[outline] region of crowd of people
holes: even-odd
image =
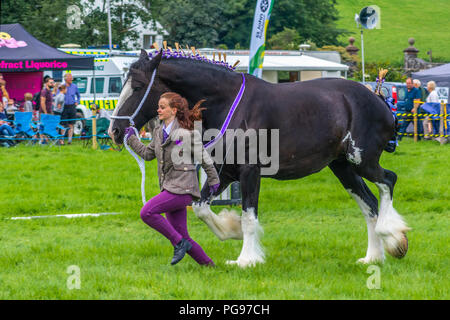
[[[60,116],[62,125],[68,128],[68,144],[72,144],[73,132],[73,127],[76,117],[76,107],[80,102],[80,94],[77,85],[73,83],[73,77],[71,73],[64,74],[64,83],[55,83],[54,79],[49,76],[44,77],[42,90],[34,94],[27,92],[24,94],[23,103],[19,103],[10,97],[6,88],[6,81],[0,73],[0,87],[1,91],[0,112],[0,135],[6,137],[4,144],[6,143],[10,146],[14,145],[15,132],[13,126],[14,116],[16,112],[33,112],[32,120],[38,123],[42,114],[51,114]],[[33,138],[39,138],[40,143],[45,143],[46,137],[37,132]],[[60,145],[64,144],[64,140],[60,140]]]
[[[418,120],[417,129],[418,139],[431,140],[433,139],[440,140],[434,136],[439,135],[440,127],[440,119],[436,116],[421,116],[427,114],[439,114],[441,111],[431,112],[426,110],[422,107],[425,103],[430,104],[440,103],[441,102],[436,91],[436,85],[435,81],[428,81],[425,88],[423,87],[421,81],[417,79],[407,78],[406,81],[406,92],[404,100],[398,101],[395,106],[392,97],[386,97],[386,101],[390,106],[392,111],[397,114],[397,116],[399,123],[397,130],[397,140],[401,141],[403,137],[407,135],[406,131],[409,125],[413,122],[414,117],[409,114],[417,113],[419,121]],[[372,84],[367,84],[365,85],[369,90],[373,91]],[[414,102],[418,100],[420,101],[419,106]]]
[[[426,86],[426,90],[418,79],[406,78],[406,85],[407,91],[404,100],[397,103],[397,111],[400,113],[407,113],[428,114],[430,113],[422,108],[422,103],[440,103],[438,95],[436,91],[436,83],[433,81],[429,81]],[[417,133],[419,136],[419,140],[423,136],[425,140],[431,140],[433,135],[439,134],[439,120],[431,120],[430,116],[419,116],[420,120],[417,125]],[[410,116],[400,116],[401,122],[398,131],[398,140],[401,140],[405,135],[407,128],[410,124],[412,119]],[[421,105],[415,105],[414,100],[421,100]]]

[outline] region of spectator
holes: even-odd
[[[73,126],[75,122],[76,114],[76,107],[80,101],[80,94],[77,85],[73,83],[73,77],[71,73],[66,73],[64,76],[65,81],[65,85],[67,89],[65,96],[65,103],[64,108],[61,119],[63,120],[70,119],[70,120],[64,122],[69,126],[68,137],[68,144],[71,144],[72,140],[73,132]]]
[[[14,119],[14,114],[18,109],[15,104],[15,103],[14,99],[9,99],[6,108],[6,113],[8,117],[10,120]]]
[[[426,101],[428,103],[439,103],[439,97],[435,89],[437,84],[433,81],[429,81],[427,84],[427,89],[429,93],[429,94]],[[424,121],[424,127],[425,129],[425,124],[429,134],[434,134],[432,133],[438,134],[439,132],[439,121],[430,121],[429,117],[427,117]],[[433,133],[433,126],[434,128],[435,133],[434,131]],[[431,139],[431,136],[427,138]],[[426,121],[428,122],[426,124],[425,121]]]
[[[421,85],[421,81],[417,79],[413,79],[413,83],[414,87],[420,91],[420,100],[423,102],[425,102],[428,94],[426,89],[424,89]]]
[[[4,79],[2,74],[0,74],[0,91],[1,101],[5,107],[8,103],[9,97],[9,95],[6,89],[6,82]]]
[[[64,107],[65,95],[67,91],[67,90],[66,86],[63,84],[58,87],[59,91],[55,98],[55,102],[53,106],[53,111],[55,115],[60,115],[61,117]]]
[[[58,93],[55,98],[55,102],[53,106],[53,111],[55,115],[57,115],[61,116],[63,112],[64,108],[64,105],[65,95],[67,91],[67,89],[65,85],[63,84],[61,84],[58,89]],[[59,143],[60,145],[64,145],[64,141],[61,139],[60,138]],[[61,130],[60,133],[61,134],[62,134]]]
[[[402,113],[408,113],[415,112],[414,105],[414,100],[420,99],[420,91],[414,87],[412,78],[407,78],[406,81],[407,92],[405,96],[405,100],[397,103],[397,110]],[[399,133],[398,140],[401,140],[406,132],[407,127],[413,118],[406,116],[402,116],[401,119],[403,120],[400,126],[398,133]],[[418,125],[418,133],[423,132],[423,127],[420,125]]]
[[[12,137],[15,136],[14,130],[12,128],[6,120],[7,120],[7,117],[4,111],[4,106],[2,102],[0,102],[0,135],[8,136]]]
[[[55,99],[56,96],[59,92],[59,88],[61,84],[60,82],[55,82],[55,85],[52,91],[52,94]]]
[[[40,113],[49,114],[53,114],[52,107],[53,101],[52,90],[54,87],[54,81],[51,77],[47,77],[45,83],[44,88],[41,92],[40,97],[40,107],[39,111]]]
[[[33,106],[32,99],[33,101],[33,96],[30,92],[26,92],[28,93],[25,93],[24,98],[25,101],[23,106],[24,112],[33,112]]]
[[[108,118],[106,119],[110,120],[111,116],[106,109],[102,108],[97,108],[97,118]]]
[[[436,83],[433,81],[429,81],[427,84],[427,91],[429,92],[428,96],[426,100],[427,103],[439,103],[439,97],[436,91],[435,92],[436,87]]]
[[[44,84],[42,89],[46,88],[45,87],[45,83],[47,82],[47,79],[52,78],[48,75],[47,75],[43,77],[43,82]]]

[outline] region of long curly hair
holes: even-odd
[[[170,107],[177,109],[176,117],[182,128],[190,130],[194,130],[194,121],[201,121],[202,117],[202,111],[207,109],[205,108],[201,108],[200,105],[207,100],[203,99],[197,102],[192,109],[189,109],[187,100],[183,97],[177,93],[173,92],[167,92],[161,95],[160,99],[165,98],[168,102]]]

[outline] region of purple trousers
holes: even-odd
[[[198,263],[202,265],[212,264],[213,262],[196,242],[190,238],[187,228],[187,212],[186,207],[192,203],[192,198],[190,194],[179,195],[163,190],[162,192],[149,200],[142,208],[140,214],[143,221],[148,225],[156,230],[169,239],[173,246],[179,243],[183,238],[187,240],[192,244],[192,248],[187,253]],[[166,219],[160,214],[165,213]]]

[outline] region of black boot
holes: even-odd
[[[174,250],[174,254],[173,258],[171,262],[171,265],[175,265],[177,263],[182,260],[186,253],[188,251],[192,248],[192,244],[187,240],[183,238],[175,247]]]

